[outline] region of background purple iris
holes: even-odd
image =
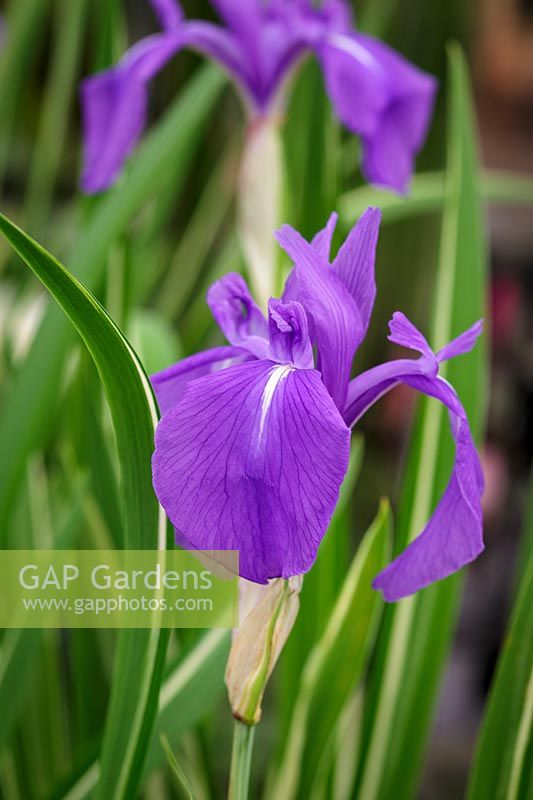
[[[313,52],[321,65],[328,94],[339,117],[349,130],[360,136],[363,148],[363,171],[368,181],[402,192],[407,189],[416,156],[425,139],[432,111],[436,82],[379,41],[355,31],[351,21],[348,4],[342,0],[326,0],[318,7],[308,0],[212,0],[225,27],[197,20],[185,20],[177,0],[151,0],[163,31],[140,41],[127,52],[116,67],[86,79],[82,87],[85,151],[82,184],[85,193],[95,193],[108,188],[116,179],[145,127],[147,116],[147,84],[181,48],[188,47],[199,51],[223,66],[244,95],[250,115],[254,118],[272,114],[282,100],[282,90],[292,70],[303,56]]]

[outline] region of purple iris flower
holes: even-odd
[[[150,0],[164,31],[139,41],[115,67],[85,80],[82,87],[85,140],[85,159],[82,186],[87,193],[101,192],[113,183],[138,140],[146,123],[147,109],[147,84],[180,49],[188,46],[221,63],[244,95],[252,120],[277,112],[284,83],[296,64],[307,53],[314,53],[322,66],[327,91],[339,117],[349,130],[360,135],[363,146],[363,171],[370,182],[405,192],[412,172],[414,159],[425,139],[431,115],[436,84],[433,78],[417,69],[390,48],[375,39],[355,32],[346,0],[326,0],[318,7],[310,0],[211,0],[225,26],[185,19],[177,0]]]
[[[478,556],[483,548],[480,498],[483,490],[482,472],[463,406],[453,387],[439,375],[440,363],[471,350],[483,328],[480,321],[435,354],[422,334],[402,313],[396,311],[390,323],[390,341],[419,353],[419,357],[393,360],[350,379],[353,359],[368,327],[376,293],[374,266],[380,212],[368,208],[330,264],[330,248],[336,214],[310,244],[289,226],[282,226],[276,238],[294,264],[281,299],[270,299],[267,319],[251,297],[243,277],[230,273],[208,290],[208,305],[230,345],[198,353],[151,378],[163,416],[157,430],[152,472],[156,494],[177,531],[177,542],[194,549],[236,549],[240,551],[240,575],[259,584],[275,577],[287,578],[310,570],[333,513],[349,461],[350,429],[379,398],[401,383],[440,401],[448,410],[457,454],[448,487],[423,532],[373,582],[392,602],[451,574]]]

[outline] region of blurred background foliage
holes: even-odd
[[[458,580],[424,593],[411,612],[380,612],[354,583],[352,596],[368,610],[368,624],[351,642],[365,652],[320,651],[321,639],[359,541],[375,516],[381,496],[388,494],[396,511],[396,542],[409,533],[414,494],[421,491],[417,451],[429,411],[400,388],[367,417],[355,446],[351,478],[314,572],[306,579],[300,618],[269,690],[255,754],[253,796],[293,797],[282,780],[289,751],[302,759],[294,797],[457,798],[465,794],[477,736],[520,576],[524,583],[513,619],[513,649],[499,669],[489,713],[501,738],[485,730],[479,752],[484,764],[497,761],[505,732],[520,730],[521,715],[505,708],[510,685],[525,692],[532,654],[520,645],[531,640],[531,535],[523,533],[533,441],[533,190],[526,178],[533,168],[533,4],[525,0],[432,0],[367,0],[356,5],[358,27],[384,39],[441,82],[430,138],[419,160],[411,201],[364,187],[358,168],[358,143],[333,120],[315,63],[306,62],[296,78],[283,130],[288,175],[284,217],[308,236],[314,233],[336,207],[345,230],[368,204],[383,205],[384,219],[377,260],[378,300],[368,336],[356,359],[359,370],[390,357],[385,323],[399,307],[430,334],[440,314],[453,336],[487,310],[491,334],[490,381],[484,382],[484,354],[457,377],[480,438],[487,420],[484,450],[486,554],[469,570],[463,593]],[[151,131],[116,188],[103,198],[78,195],[81,149],[78,89],[81,78],[118,60],[128,44],[156,26],[145,0],[13,0],[0,4],[8,24],[0,59],[0,208],[87,283],[129,337],[149,373],[218,340],[204,301],[206,287],[226,270],[244,269],[235,231],[234,200],[245,120],[237,96],[216,71],[192,53],[181,53],[154,82],[151,92]],[[0,242],[0,535],[3,547],[119,546],[125,541],[111,419],[92,362],[58,311],[48,312],[46,295],[2,238]],[[0,791],[3,798],[85,797],[97,781],[93,760],[100,749],[113,679],[116,639],[114,631],[10,632],[2,637],[0,656]],[[230,751],[230,729],[222,679],[228,641],[224,633],[177,632],[171,635],[156,727],[142,784],[146,798],[184,797],[187,791],[168,762],[157,734],[166,734],[196,798],[223,797]],[[309,787],[305,782],[317,757],[310,741],[298,742],[293,711],[297,700],[311,721],[322,718],[317,691],[324,692],[332,659],[348,660],[354,671],[339,681],[338,710],[327,745],[328,757]],[[470,127],[468,88],[457,51],[452,70],[446,48],[451,39],[465,47],[473,83],[479,150],[485,173],[477,170]],[[528,775],[517,782],[511,755],[510,766],[490,779],[509,789],[508,797],[526,797]],[[380,706],[383,677],[391,663],[397,665],[394,706]],[[472,799],[496,797],[478,762],[470,789]],[[455,291],[450,308],[442,308],[438,277],[453,273]],[[452,225],[461,232],[458,251],[445,257],[440,239]],[[490,274],[484,272],[484,237],[477,194],[485,198]],[[209,3],[186,1],[187,16],[213,18]],[[325,669],[301,697],[312,654]],[[446,475],[451,454],[445,450],[436,475]],[[367,764],[381,764],[378,785]],[[525,764],[532,751],[526,728]]]

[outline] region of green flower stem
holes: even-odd
[[[251,763],[255,730],[255,726],[251,726],[244,723],[239,720],[235,720],[234,725],[234,733],[228,800],[247,800],[248,796]]]

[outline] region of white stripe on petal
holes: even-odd
[[[294,368],[290,366],[280,366],[274,368],[270,374],[264,388],[261,400],[261,416],[259,426],[259,442],[262,438],[267,416],[272,402],[275,391],[281,381],[285,379]]]

